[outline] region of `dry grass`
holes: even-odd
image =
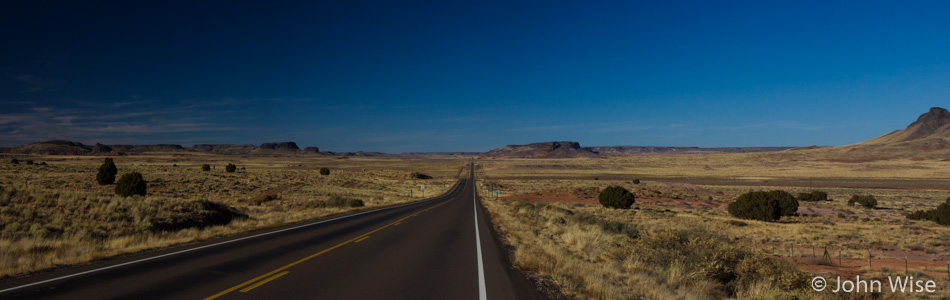
[[[367,209],[423,199],[418,186],[426,184],[426,196],[431,197],[446,191],[462,173],[466,161],[459,159],[425,159],[302,157],[245,157],[177,154],[173,155],[149,155],[114,158],[120,173],[140,171],[148,182],[148,196],[124,197],[113,196],[114,185],[99,186],[95,181],[95,173],[103,158],[82,156],[17,156],[22,161],[29,159],[48,165],[9,164],[10,156],[0,158],[0,276],[10,276],[100,259],[116,255],[212,238],[347,212],[356,209]],[[201,208],[219,206],[242,216],[222,225],[188,223],[186,216],[210,212]],[[325,204],[327,200],[341,198],[363,200],[364,208],[332,207]],[[435,177],[428,180],[409,179],[410,172],[421,172]],[[171,219],[185,225],[183,230],[173,226],[155,226]],[[224,166],[228,163],[238,164],[237,173],[225,173]],[[318,169],[325,166],[333,170],[329,176],[319,175]],[[217,167],[207,172],[199,170],[205,162]],[[409,198],[409,189],[415,189],[413,198]]]
[[[806,152],[784,151],[783,152],[693,155],[656,155],[583,159],[553,159],[547,160],[525,159],[482,159],[478,161],[487,179],[546,179],[591,180],[595,178],[602,180],[632,180],[636,178],[663,181],[686,182],[697,184],[724,185],[765,185],[829,187],[921,187],[937,189],[949,189],[942,178],[950,178],[950,161],[934,160],[913,160],[839,161],[822,158],[809,157]]]
[[[760,253],[772,259],[791,262],[814,275],[866,276],[876,278],[904,274],[904,256],[911,258],[909,272],[938,281],[938,294],[907,296],[911,298],[933,298],[950,297],[950,292],[946,262],[950,256],[950,228],[927,221],[907,220],[904,215],[919,209],[932,209],[950,196],[943,179],[950,175],[945,162],[905,160],[859,162],[855,163],[830,161],[785,154],[741,154],[625,157],[620,158],[557,160],[498,159],[478,161],[486,187],[479,193],[489,195],[488,187],[498,188],[502,200],[486,202],[516,251],[516,260],[524,268],[550,278],[570,295],[582,298],[655,298],[724,297],[770,299],[792,296],[835,298],[844,295],[816,294],[764,280],[742,282],[731,294],[715,295],[700,287],[680,286],[667,281],[666,285],[644,285],[644,281],[629,281],[639,275],[630,274],[629,260],[591,259],[580,254],[587,251],[610,253],[611,247],[639,249],[631,244],[619,243],[596,228],[544,221],[555,217],[541,208],[539,217],[506,208],[511,198],[528,199],[538,205],[558,207],[632,226],[643,232],[656,232],[698,229],[712,234],[717,242],[727,244],[739,251]],[[740,194],[752,190],[784,189],[794,194],[815,189],[826,191],[833,202],[800,202],[800,216],[788,217],[774,223],[734,219],[724,208]],[[596,205],[596,191],[610,185],[624,186],[635,193],[638,199],[632,210],[609,210]],[[680,270],[670,265],[665,272],[657,272],[646,277],[661,283],[672,274],[689,282],[709,282],[708,274],[696,275],[696,266]],[[879,200],[880,210],[846,206],[847,199],[856,194],[872,194]],[[826,246],[833,254],[836,266],[821,266],[812,254],[820,256]],[[577,196],[560,198],[584,203],[550,203],[565,193]],[[885,293],[874,298],[901,299],[908,295]],[[867,268],[869,247],[873,256],[873,268]],[[837,266],[839,249],[845,266]],[[636,245],[642,237],[628,242]],[[641,184],[634,184],[633,179],[641,179]]]
[[[784,262],[768,258],[764,252],[726,243],[724,237],[714,233],[703,226],[692,226],[685,222],[672,222],[661,224],[620,222],[621,215],[643,213],[626,210],[608,210],[594,211],[590,208],[559,204],[534,204],[503,199],[484,201],[496,223],[505,234],[506,241],[515,247],[514,259],[520,268],[549,277],[567,295],[584,299],[708,299],[765,294],[786,297],[810,298],[804,287],[808,275]]]

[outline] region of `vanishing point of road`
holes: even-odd
[[[340,217],[177,247],[137,254],[0,282],[0,299],[331,299],[543,299],[532,283],[520,272],[511,267],[506,250],[491,227],[487,213],[480,204],[476,194],[474,163],[469,178],[460,180],[447,194],[432,199]]]

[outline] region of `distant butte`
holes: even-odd
[[[929,111],[921,115],[904,129],[893,131],[876,138],[855,144],[833,147],[825,147],[817,149],[797,149],[802,153],[808,153],[818,156],[824,156],[828,158],[838,158],[856,161],[862,161],[897,158],[924,159],[950,159],[950,113],[947,109],[939,107],[932,107]]]

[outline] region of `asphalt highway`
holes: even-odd
[[[117,258],[77,267],[67,268],[23,278],[0,282],[0,299],[343,299],[543,299],[532,283],[507,261],[507,253],[489,224],[490,220],[475,192],[475,175],[473,170],[468,178],[462,179],[445,195],[418,202],[314,222],[292,225],[287,227]]]

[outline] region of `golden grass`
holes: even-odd
[[[466,164],[462,159],[337,158],[333,157],[247,157],[175,154],[171,155],[148,155],[114,158],[120,174],[132,171],[140,171],[148,182],[148,196],[124,197],[113,196],[114,185],[99,186],[95,181],[95,173],[103,157],[73,156],[17,156],[22,161],[29,159],[46,162],[47,166],[8,163],[9,156],[0,159],[0,276],[13,276],[61,266],[101,259],[120,254],[208,239],[342,213],[358,209],[368,209],[423,199],[419,186],[426,185],[426,196],[431,197],[446,191],[461,175]],[[150,225],[156,220],[175,218],[175,211],[193,206],[194,201],[210,201],[226,205],[236,211],[248,215],[247,219],[236,219],[225,225],[195,227],[174,231],[160,231]],[[363,200],[365,208],[325,207],[322,203],[333,196]],[[409,179],[410,172],[421,172],[435,177],[428,180]],[[225,173],[224,166],[228,163],[238,164],[237,173]],[[206,173],[199,169],[205,162],[216,166]],[[330,176],[319,175],[319,167],[331,168]],[[409,189],[414,189],[413,198],[409,197]]]
[[[514,260],[519,268],[550,278],[567,296],[590,299],[713,299],[763,293],[792,297],[809,298],[804,286],[807,274],[780,261],[769,259],[765,253],[721,242],[723,238],[701,226],[692,226],[682,222],[665,224],[656,227],[652,224],[617,222],[620,215],[633,213],[625,210],[602,210],[595,213],[588,208],[559,204],[533,204],[515,201],[485,199],[485,203],[498,227],[504,232],[505,241],[515,247]],[[768,282],[767,287],[758,282]]]
[[[740,251],[760,252],[772,259],[810,261],[813,253],[820,255],[827,246],[837,262],[839,252],[847,267],[830,271],[847,275],[857,273],[878,278],[905,273],[902,267],[866,268],[869,247],[875,260],[902,261],[905,255],[923,257],[917,262],[925,265],[910,268],[911,274],[921,270],[938,283],[938,294],[912,296],[888,293],[873,296],[886,299],[950,297],[950,283],[944,259],[950,256],[950,228],[927,221],[907,220],[905,215],[915,210],[935,208],[950,195],[941,182],[950,175],[950,168],[942,161],[892,160],[849,163],[810,158],[791,153],[735,154],[624,157],[599,159],[530,160],[526,159],[484,159],[477,162],[486,187],[479,192],[487,196],[489,186],[499,189],[502,200],[485,202],[515,249],[515,260],[524,268],[548,277],[570,295],[587,299],[624,297],[655,299],[699,297],[721,297],[703,291],[701,287],[680,287],[670,278],[685,278],[689,282],[705,282],[692,268],[677,269],[671,266],[664,272],[648,275],[652,280],[666,283],[662,288],[644,286],[641,280],[618,285],[616,278],[641,276],[623,273],[636,268],[623,268],[624,263],[592,259],[581,252],[598,253],[619,243],[599,236],[596,228],[557,229],[568,225],[532,220],[520,212],[507,212],[505,196],[528,195],[543,202],[543,196],[560,193],[543,191],[585,192],[590,189],[599,190],[610,185],[620,185],[634,192],[638,200],[632,210],[612,210],[589,204],[546,204],[634,226],[641,230],[652,228],[686,229],[696,227],[715,233],[719,242],[739,247]],[[797,194],[817,189],[827,191],[834,202],[800,202],[800,216],[788,217],[773,223],[735,219],[725,211],[725,206],[746,191],[781,189]],[[747,282],[727,296],[743,299],[770,299],[797,296],[804,298],[871,297],[858,295],[810,294],[808,289],[789,289],[768,281]],[[846,206],[847,199],[856,194],[870,194],[877,197],[881,210]],[[813,264],[795,263],[804,268]],[[633,179],[641,179],[641,184],[634,184]],[[626,244],[620,248],[637,248]],[[620,294],[609,294],[619,288]]]
[[[663,179],[691,179],[686,182],[694,182],[699,179],[714,179],[719,182],[734,184],[743,184],[765,181],[782,182],[794,179],[800,186],[807,186],[809,182],[818,186],[824,181],[836,179],[848,179],[860,181],[871,181],[883,179],[932,179],[950,178],[950,161],[897,159],[860,162],[846,162],[810,157],[805,152],[784,151],[780,152],[690,155],[656,155],[621,157],[574,159],[480,159],[478,163],[488,179],[591,179],[595,178],[629,180],[636,178]]]

